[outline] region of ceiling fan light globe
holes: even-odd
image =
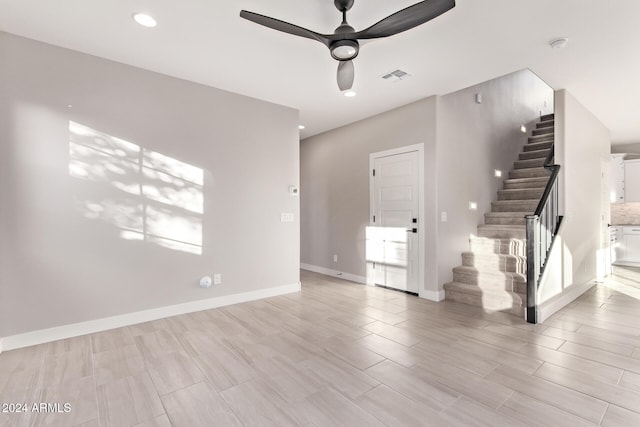
[[[354,58],[358,55],[359,50],[359,46],[357,42],[353,40],[339,40],[332,45],[330,49],[331,51],[331,55],[334,59],[342,61],[350,60]]]

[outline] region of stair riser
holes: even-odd
[[[554,120],[548,120],[550,121],[545,121],[537,123],[536,125],[536,129],[551,127],[553,127],[555,123]]]
[[[540,135],[528,137],[528,140],[527,140],[529,144],[545,142],[553,142],[554,140],[554,134],[547,134],[543,135]]]
[[[539,177],[537,178],[528,178],[527,181],[513,181],[505,180],[504,185],[504,189],[506,190],[534,188],[541,188],[545,187],[548,181],[548,177]]]
[[[532,136],[545,135],[554,133],[554,127],[550,126],[549,127],[539,128],[533,130],[532,132]]]
[[[463,266],[473,267],[481,271],[495,271],[510,272],[522,274],[526,274],[526,260],[523,258],[518,258],[496,255],[494,256],[475,253],[462,254],[462,260]]]
[[[522,215],[512,216],[495,216],[485,215],[485,224],[490,225],[526,225],[526,220],[523,213]]]
[[[530,201],[528,200],[514,200],[510,201],[503,201],[503,203],[492,202],[492,212],[522,212],[533,213],[537,207],[539,201],[535,200]]]
[[[519,154],[519,160],[541,159],[546,159],[549,154],[550,150],[539,150],[535,151],[523,152]]]
[[[550,141],[525,144],[523,147],[523,151],[526,152],[548,149],[553,145],[553,141],[552,140]]]
[[[554,113],[549,114],[543,115],[540,118],[540,122],[551,121],[549,120],[554,120]]]
[[[526,230],[506,229],[478,228],[478,236],[481,237],[493,238],[502,239],[522,239],[526,238]]]
[[[512,314],[519,317],[524,317],[524,305],[519,305],[506,297],[502,299],[494,301],[483,300],[482,296],[467,294],[451,290],[452,291],[447,290],[445,293],[447,300],[482,307],[487,310],[505,312]]]
[[[500,190],[498,192],[498,200],[504,201],[507,200],[539,200],[544,192],[544,188],[539,188],[529,189],[522,189]]]
[[[494,290],[501,290],[519,293],[526,293],[526,283],[513,280],[509,278],[502,279],[498,277],[493,277],[489,275],[470,275],[454,271],[453,278],[454,282],[477,286],[481,289]]]
[[[528,178],[541,177],[549,177],[549,173],[546,169],[542,168],[530,168],[526,169],[511,170],[509,173],[509,178],[512,179]]]
[[[526,240],[498,240],[476,239],[470,239],[470,251],[475,253],[500,254],[512,255],[526,257]]]
[[[514,162],[514,169],[523,169],[540,167],[544,166],[546,158],[538,158],[540,159],[520,160]]]

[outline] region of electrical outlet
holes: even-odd
[[[339,255],[335,254],[333,256],[333,262],[336,263],[338,262],[338,256]]]
[[[213,279],[213,284],[216,285],[220,285],[222,282],[221,274],[217,273],[218,274],[214,274]]]

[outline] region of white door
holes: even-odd
[[[412,151],[403,153],[373,158],[371,176],[371,221],[367,231],[367,250],[368,282],[414,293],[419,293],[419,228],[423,227],[418,216],[420,199],[419,188],[419,151]]]

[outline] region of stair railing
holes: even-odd
[[[559,215],[558,190],[558,180],[560,165],[552,164],[554,160],[554,146],[552,145],[543,167],[551,172],[550,176],[540,201],[533,215],[526,215],[526,245],[527,267],[527,304],[526,317],[528,323],[537,323],[537,297],[540,280],[546,266],[546,262],[557,232],[562,221],[562,216]]]

